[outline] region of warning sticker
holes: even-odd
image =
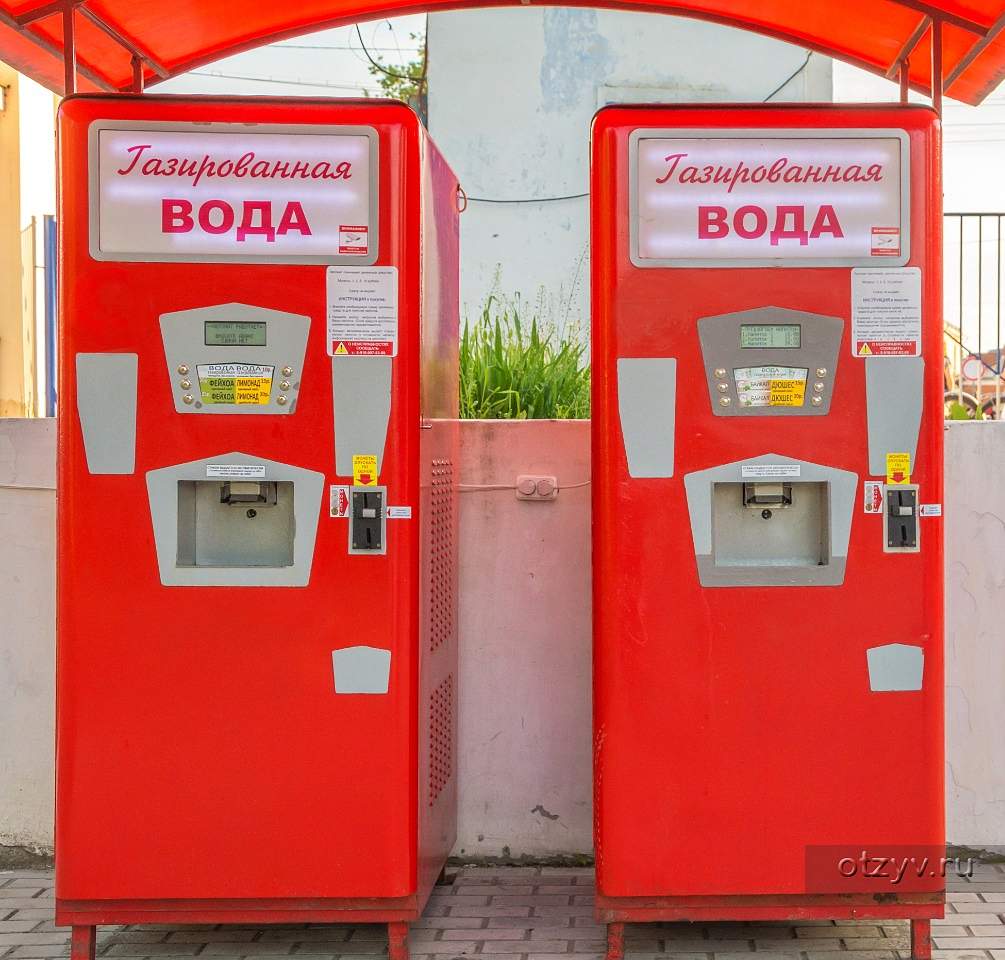
[[[224,464],[206,464],[206,478],[237,479],[244,479],[249,480],[266,478],[266,466],[262,464]]]
[[[801,466],[797,464],[788,464],[784,463],[776,464],[764,463],[766,464],[751,464],[741,465],[741,479],[769,479],[798,478],[801,474]]]
[[[871,230],[871,256],[900,256],[900,227],[877,227],[873,226]]]
[[[244,404],[263,405],[268,404],[271,395],[274,366],[265,365],[238,363],[216,363],[197,365],[200,398],[203,404]]]
[[[910,454],[905,452],[895,452],[886,454],[887,484],[906,484],[910,483]]]
[[[333,518],[340,518],[347,517],[349,513],[350,501],[350,487],[346,485],[330,485],[330,516]]]
[[[733,370],[739,405],[746,407],[780,406],[801,407],[804,403],[808,368],[801,368],[765,365],[753,367],[737,368]]]
[[[373,455],[353,455],[353,486],[365,486],[376,485],[378,478],[377,457]]]
[[[344,267],[334,266],[328,268],[326,274],[327,314],[327,342],[329,355],[396,355],[398,346],[398,275],[396,267]]]
[[[852,328],[851,347],[853,355],[860,357],[890,357],[921,356],[921,269],[917,267],[897,268],[856,268],[851,271]]]
[[[865,514],[881,514],[883,510],[884,483],[876,481],[866,481],[864,485],[863,508]]]
[[[922,517],[942,517],[942,503],[936,503],[934,504],[921,504],[919,507],[919,515]]]
[[[339,254],[366,255],[369,249],[367,225],[347,225],[339,224]]]

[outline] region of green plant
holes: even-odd
[[[971,409],[957,401],[950,401],[947,420],[980,420],[984,419],[983,411],[978,407]]]
[[[561,419],[586,418],[590,417],[590,371],[586,361],[586,346],[574,337],[561,337],[548,325],[544,334],[536,311],[532,311],[529,330],[525,329],[521,316],[523,306],[519,299],[511,300],[492,294],[487,299],[477,320],[472,325],[465,321],[460,347],[460,417],[467,419]]]

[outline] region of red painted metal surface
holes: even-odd
[[[456,614],[430,605],[430,459],[455,457],[456,428],[438,419],[456,417],[457,245],[456,180],[410,110],[389,102],[79,96],[63,103],[60,120],[61,320],[58,589],[56,896],[60,923],[191,922],[401,921],[417,917],[455,839],[455,762],[434,798],[430,794],[431,689],[456,673]],[[387,556],[348,557],[346,520],[329,518],[325,489],[310,582],[306,588],[163,587],[159,579],[144,475],[149,470],[237,449],[324,473],[326,484],[353,482],[334,473],[332,384],[325,329],[325,266],[317,265],[98,262],[88,255],[88,124],[100,118],[199,122],[367,125],[379,133],[379,265],[396,265],[400,280],[399,352],[393,361],[391,410],[380,480],[391,504],[413,505],[413,518],[388,522]],[[183,416],[175,413],[158,323],[160,313],[226,302],[247,303],[312,317],[298,406],[290,416]],[[88,474],[75,402],[75,354],[107,351],[139,354],[136,472],[119,477]],[[333,689],[331,650],[357,643],[392,650],[389,694],[339,697]],[[438,554],[447,584],[456,577],[455,536]],[[438,719],[452,752],[457,691]],[[427,640],[433,622],[439,623],[440,642],[434,651]],[[439,500],[454,503],[450,485]]]
[[[901,63],[908,60],[911,85],[924,92],[931,90],[931,21],[942,22],[944,55],[940,73],[947,95],[971,104],[982,101],[1005,76],[1005,4],[1000,0],[815,0],[762,0],[755,5],[743,0],[600,0],[595,6],[674,14],[746,29],[812,49],[884,76],[896,77]],[[181,0],[167,5],[161,0],[105,0],[99,5],[79,2],[75,30],[80,89],[128,90],[134,88],[133,57],[138,57],[148,83],[272,41],[358,21],[417,12],[505,5],[516,0],[308,0],[293,5],[262,4],[251,7],[233,0]],[[0,58],[58,92],[63,90],[64,3],[47,0],[0,0]]]
[[[777,919],[807,917],[930,917],[942,915],[940,863],[856,896],[839,878],[808,877],[808,857],[818,848],[846,845],[907,856],[944,852],[941,519],[923,519],[920,554],[884,555],[881,518],[862,516],[861,481],[869,479],[864,363],[850,353],[850,268],[638,268],[629,261],[629,134],[639,128],[820,128],[895,128],[908,132],[911,148],[911,264],[922,269],[924,408],[913,480],[921,485],[921,502],[942,502],[940,130],[931,110],[912,108],[611,108],[599,112],[593,130],[592,202],[595,815],[598,917],[613,921],[653,919]],[[846,574],[842,587],[703,587],[699,584],[684,487],[685,473],[770,452],[853,471],[858,475]],[[830,413],[822,417],[716,417],[712,414],[696,328],[697,319],[771,304],[845,319]],[[672,479],[631,479],[628,474],[617,403],[616,357],[677,357],[676,460]],[[895,693],[870,692],[866,649],[889,641],[918,645],[925,651],[923,691]]]

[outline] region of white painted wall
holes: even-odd
[[[534,301],[543,287],[547,313],[557,321],[588,329],[588,198],[541,202],[541,198],[583,194],[588,190],[590,125],[596,109],[609,102],[762,101],[795,72],[796,77],[775,94],[773,101],[801,100],[828,101],[831,95],[831,61],[815,54],[801,71],[807,51],[748,33],[687,19],[647,14],[564,7],[520,7],[429,14],[427,30],[429,129],[472,200],[461,220],[461,284],[463,309],[473,318],[495,283],[500,264],[499,290]],[[476,198],[533,200],[527,203],[486,203]]]

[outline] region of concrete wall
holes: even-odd
[[[436,13],[428,15],[428,118],[430,131],[472,200],[462,219],[462,304],[472,319],[495,284],[499,264],[505,264],[499,279],[500,292],[533,301],[546,289],[544,314],[558,323],[576,323],[585,334],[588,318],[588,189],[590,125],[596,109],[611,102],[759,102],[774,92],[771,102],[831,100],[831,61],[797,47],[732,29],[688,19],[631,12],[559,7],[525,7]],[[543,200],[572,195],[568,200]]]
[[[461,495],[461,669],[459,739],[460,831],[457,852],[469,856],[589,853],[591,830],[590,712],[590,557],[589,486],[574,487],[589,477],[589,424],[574,422],[464,422],[460,479],[467,486],[512,486],[520,473],[552,475],[568,487],[552,502],[520,502],[511,489],[465,490]],[[1005,645],[1001,642],[1005,602],[1005,422],[947,424],[946,457],[948,836],[955,843],[982,848],[1000,845],[1005,837],[1005,695]],[[48,848],[52,844],[53,574],[55,436],[52,421],[0,421],[0,844]]]

